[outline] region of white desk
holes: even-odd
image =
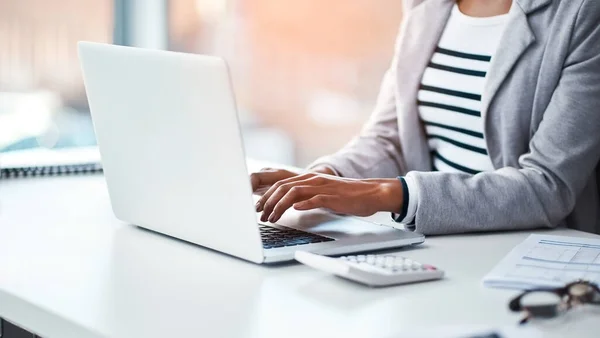
[[[514,246],[528,236],[526,232],[452,236],[427,238],[425,244],[402,253],[416,260],[436,265],[446,270],[447,278],[442,281],[379,289],[368,288],[295,264],[271,267],[259,266],[125,224],[113,218],[102,176],[0,181],[0,316],[47,338],[144,337],[395,337],[415,328],[457,324],[513,325],[520,318],[507,310],[507,302],[516,292],[483,288],[480,279]],[[542,325],[549,336],[596,336],[600,314],[587,311]],[[565,229],[552,232],[557,235],[593,236]],[[388,215],[376,215],[385,221]]]

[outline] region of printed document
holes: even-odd
[[[590,239],[574,237],[552,236],[532,234],[524,241],[512,250],[483,280],[484,286],[503,288],[528,289],[540,287],[559,287],[579,279],[590,281],[600,285],[600,239]]]

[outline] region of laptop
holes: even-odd
[[[117,218],[125,222],[256,263],[271,263],[293,260],[295,250],[300,250],[329,255],[336,255],[398,247],[422,243],[424,235],[384,226],[353,217],[335,215],[324,211],[301,212],[290,210],[275,224],[259,222],[255,207],[238,119],[235,99],[226,62],[219,57],[169,52],[86,42],[80,42],[78,46],[86,90],[113,212]]]

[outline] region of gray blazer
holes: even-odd
[[[600,0],[515,0],[516,12],[512,16],[492,62],[482,100],[482,115],[487,146],[495,170],[474,175],[434,172],[424,129],[419,120],[416,99],[421,77],[442,33],[455,0],[405,0],[405,15],[396,43],[394,60],[385,76],[374,113],[360,134],[337,153],[317,160],[313,165],[330,165],[342,176],[353,178],[411,176],[420,190],[416,218],[416,230],[425,234],[442,234],[477,231],[522,229],[564,226],[600,234]]]

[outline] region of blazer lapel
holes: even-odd
[[[420,124],[419,117],[416,108],[417,94],[422,75],[432,55],[443,32],[455,0],[433,0],[424,2],[405,14],[402,32],[396,44],[397,49],[393,67],[396,72],[398,123],[401,144],[406,165],[411,170],[430,170],[431,163],[430,156],[423,129]]]
[[[535,37],[529,25],[527,15],[532,12],[550,3],[553,0],[514,0],[511,16],[496,52],[491,62],[488,79],[486,83],[482,97],[482,105],[481,114],[485,122],[489,107],[496,94],[515,64],[526,50],[531,45],[536,41]]]

